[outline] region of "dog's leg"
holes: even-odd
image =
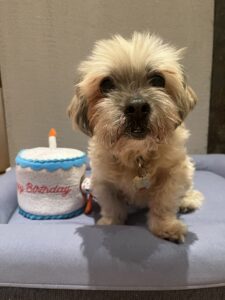
[[[124,224],[125,221],[127,216],[127,207],[126,203],[120,200],[118,196],[118,191],[111,185],[107,183],[103,182],[104,183],[95,183],[93,191],[95,196],[97,197],[97,200],[101,207],[101,217],[96,224],[103,225],[120,224]]]
[[[153,188],[153,192],[151,196],[150,203],[150,210],[149,214],[148,223],[151,232],[160,237],[164,239],[170,240],[178,243],[183,242],[187,229],[186,225],[181,221],[177,219],[177,212],[179,208],[181,200],[181,196],[185,194],[185,190],[189,189],[192,183],[192,169],[187,166],[183,165],[175,167],[171,170],[166,171],[169,173],[158,174],[158,185]]]
[[[200,207],[202,203],[204,198],[202,194],[198,191],[191,188],[185,195],[182,199],[181,202],[179,209],[179,212],[182,213],[188,213],[193,211],[199,208],[201,208]]]

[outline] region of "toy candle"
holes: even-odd
[[[51,148],[55,148],[57,147],[56,136],[56,132],[54,128],[52,128],[49,133],[49,147]]]

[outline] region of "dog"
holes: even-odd
[[[148,227],[152,233],[161,238],[178,243],[184,242],[188,227],[178,218],[178,212],[188,212],[200,208],[203,198],[202,194],[193,188],[193,180],[194,166],[186,150],[185,144],[190,134],[184,124],[184,119],[194,107],[197,101],[196,94],[188,84],[180,61],[183,55],[184,49],[177,49],[173,46],[163,42],[161,38],[153,34],[135,32],[130,39],[126,39],[119,35],[115,35],[111,39],[97,41],[91,55],[79,65],[79,70],[80,79],[75,88],[75,94],[68,108],[68,112],[74,126],[90,137],[89,146],[89,153],[92,170],[92,189],[101,208],[101,217],[97,223],[102,225],[123,224],[127,217],[129,205],[149,208],[148,219]]]

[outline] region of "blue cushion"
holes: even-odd
[[[181,246],[160,239],[152,235],[147,229],[145,222],[145,210],[130,215],[126,225],[120,226],[99,226],[93,224],[99,212],[97,207],[92,215],[88,216],[83,215],[67,220],[41,221],[34,221],[23,218],[15,211],[8,224],[0,225],[0,285],[7,286],[17,286],[86,289],[149,290],[162,290],[195,288],[225,285],[225,214],[225,155],[205,155],[201,156],[194,156],[197,168],[195,176],[195,187],[205,194],[205,202],[200,210],[181,217],[190,226],[185,243]],[[7,203],[14,203],[11,207],[13,212],[15,205],[15,192],[16,188],[14,175],[5,174],[0,180],[0,188],[3,189],[6,185],[8,190],[4,197],[0,196],[0,205],[8,216],[3,218],[5,222],[9,216],[9,208],[4,208]]]
[[[12,214],[15,210],[17,206],[16,180],[15,173],[14,171],[12,172],[8,172],[5,174],[0,176],[0,224],[3,224],[8,222]]]

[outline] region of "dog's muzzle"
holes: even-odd
[[[140,98],[133,98],[135,99],[131,100],[125,108],[124,112],[126,119],[126,126],[125,133],[132,137],[137,139],[141,139],[145,138],[148,132],[148,123],[149,115],[151,111],[150,105],[147,102]]]

